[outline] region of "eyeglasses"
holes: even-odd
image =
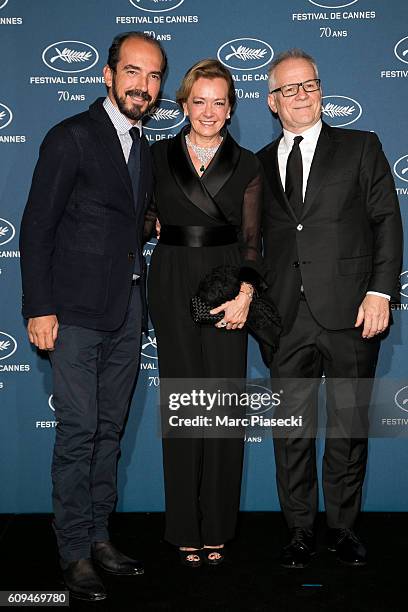
[[[289,97],[297,95],[299,91],[299,87],[302,87],[306,93],[312,92],[320,89],[321,79],[311,79],[300,83],[287,84],[273,90],[269,93],[275,93],[280,91],[283,97]]]

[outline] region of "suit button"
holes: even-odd
[[[128,255],[128,259],[129,261],[133,261],[135,258],[135,254],[133,252],[129,252]]]
[[[297,261],[292,264],[294,268],[298,268],[300,264],[299,261]]]
[[[301,224],[299,224],[296,229],[299,231],[302,231],[303,227],[303,225]]]

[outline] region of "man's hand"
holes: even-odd
[[[377,295],[367,294],[359,308],[357,318],[355,323],[355,327],[359,327],[364,321],[364,325],[362,333],[362,338],[371,338],[378,334],[383,332],[388,327],[389,321],[389,310],[390,312],[389,301],[385,298]]]
[[[42,350],[54,350],[54,346],[58,333],[58,321],[56,315],[46,315],[37,317],[29,318],[27,329],[30,342],[34,344],[38,348]]]
[[[159,219],[158,220],[157,218],[155,227],[156,231],[156,237],[158,241],[160,239],[161,225]]]

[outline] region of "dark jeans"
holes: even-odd
[[[52,467],[54,522],[60,556],[66,563],[90,556],[91,543],[109,539],[107,524],[117,498],[116,481],[117,461],[120,448],[120,437],[127,413],[139,366],[141,331],[141,303],[139,286],[134,286],[125,320],[120,328],[112,332],[100,331],[69,325],[60,325],[55,351],[49,353],[52,366],[54,403],[57,425]]]

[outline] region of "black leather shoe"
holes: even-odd
[[[336,553],[336,557],[339,562],[345,565],[353,567],[364,566],[367,562],[367,552],[365,546],[352,529],[343,528],[341,529],[331,529],[329,535],[329,542],[328,549],[331,551]]]
[[[315,554],[313,532],[302,528],[293,528],[291,531],[291,540],[289,544],[283,548],[280,562],[283,567],[291,569],[301,569],[307,567],[311,561],[311,557]]]
[[[92,544],[92,558],[97,565],[106,572],[112,574],[125,576],[136,575],[140,575],[144,573],[143,565],[141,562],[128,557],[116,549],[109,540],[104,542],[97,542]]]
[[[107,595],[103,582],[96,572],[91,559],[84,558],[79,560],[68,563],[62,570],[64,582],[72,596],[78,599],[89,601],[98,601],[106,599]]]

